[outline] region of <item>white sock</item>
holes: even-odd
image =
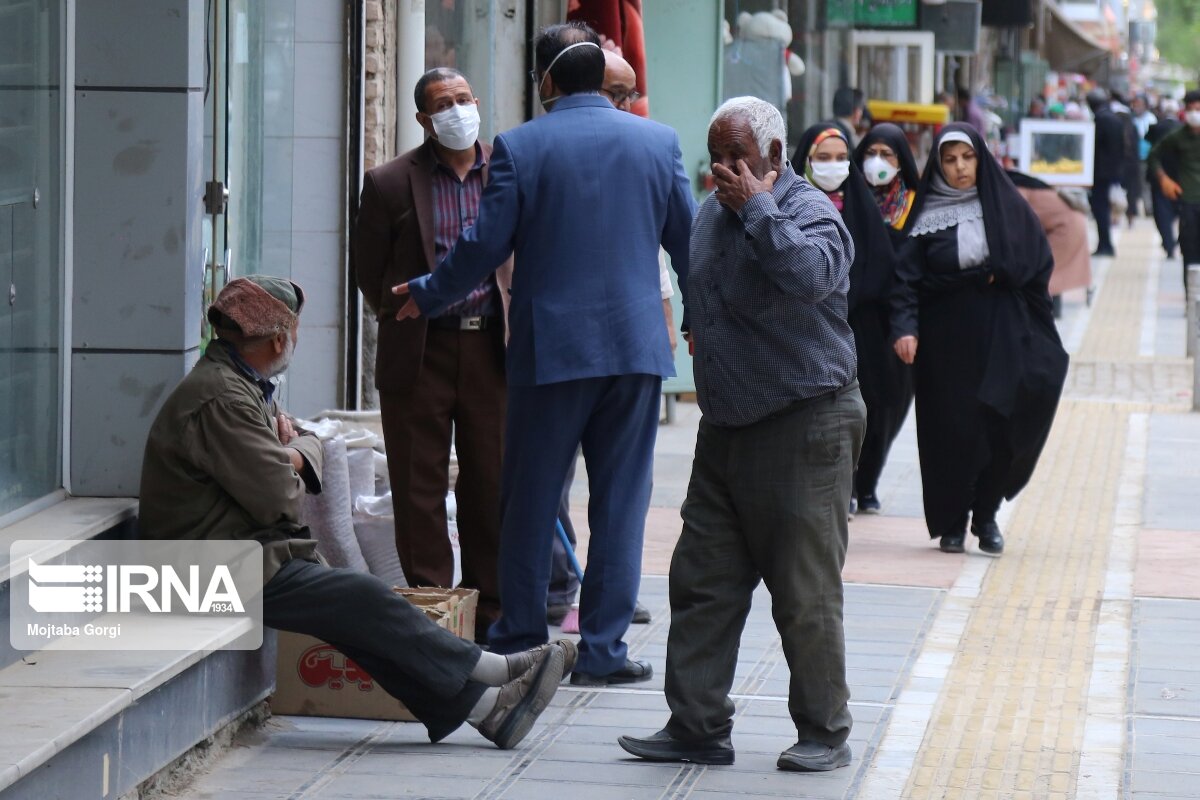
[[[496,705],[499,693],[499,688],[492,687],[485,690],[485,691],[472,709],[467,719],[468,724],[477,728],[483,721]]]
[[[493,687],[500,686],[509,681],[508,672],[509,674],[508,662],[505,656],[487,651],[483,651],[477,664],[470,675],[471,680]]]

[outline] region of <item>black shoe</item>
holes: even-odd
[[[835,747],[830,747],[814,741],[800,741],[795,745],[781,753],[777,762],[777,768],[784,770],[808,772],[827,771],[846,766],[850,763],[852,756],[849,745],[844,743]]]
[[[1094,257],[1115,257],[1115,250],[1111,247],[1102,248],[1098,247],[1091,255]]]
[[[661,762],[687,762],[710,765],[730,765],[734,763],[735,753],[729,736],[714,737],[710,739],[691,741],[683,741],[673,738],[666,731],[662,730],[648,737],[619,736],[617,742],[627,752],[645,760]]]
[[[979,548],[982,552],[993,555],[1002,554],[1004,549],[1004,539],[995,521],[991,520],[984,522],[973,522],[971,527],[972,533],[979,538]]]
[[[965,532],[952,534],[946,534],[941,537],[939,547],[942,552],[949,553],[965,553]]]
[[[635,608],[632,619],[632,624],[650,624],[652,617],[648,609],[639,601],[635,603]]]
[[[880,514],[882,510],[881,504],[877,496],[874,493],[862,495],[858,500],[858,513],[871,515]]]
[[[547,607],[546,616],[547,624],[553,626],[560,626],[571,608],[571,604],[563,604],[561,605],[551,605]]]
[[[653,674],[652,667],[649,662],[626,659],[624,666],[616,671],[605,675],[594,675],[577,671],[571,672],[570,683],[577,686],[601,686],[642,682],[649,680]]]

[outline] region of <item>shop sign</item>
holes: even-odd
[[[917,25],[918,11],[918,0],[826,0],[826,23],[828,27],[862,26],[867,27],[913,27]]]

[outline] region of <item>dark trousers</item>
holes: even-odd
[[[847,740],[852,723],[845,672],[842,571],[848,540],[847,507],[851,493],[852,475],[866,427],[866,410],[856,383],[840,393],[813,401],[783,415],[741,428],[721,428],[701,421],[687,497],[682,508],[683,529],[670,566],[671,623],[668,640],[665,691],[672,714],[666,730],[678,739],[691,740],[727,734],[732,728],[734,705],[728,696],[733,684],[740,639],[751,605],[752,594],[761,578],[771,593],[772,614],[790,671],[789,709],[800,738],[835,746]]]
[[[448,536],[445,505],[449,482],[449,454],[453,435],[460,470],[455,488],[461,565],[461,586],[479,590],[476,639],[484,642],[488,627],[500,615],[497,570],[500,518],[500,481],[506,396],[503,357],[503,327],[498,325],[482,331],[460,331],[429,328],[420,372],[410,395],[379,394],[391,485],[399,560],[410,586],[453,586],[454,560]]]
[[[1184,269],[1184,279],[1186,287],[1186,270],[1188,266],[1200,266],[1200,203],[1180,202],[1179,207],[1179,243]]]
[[[511,653],[547,642],[546,608],[555,520],[560,507],[566,472],[581,443],[590,481],[588,566],[580,597],[580,641],[577,671],[599,675],[610,674],[624,665],[628,649],[622,639],[632,619],[640,578],[644,526],[650,499],[654,442],[657,434],[661,377],[638,374],[575,380],[538,386],[510,386],[503,481],[500,581],[503,616],[491,629],[489,641],[494,652]]]
[[[1163,248],[1168,256],[1173,256],[1177,245],[1175,226],[1179,214],[1178,203],[1167,199],[1162,193],[1158,186],[1157,182],[1152,180],[1150,186],[1153,210],[1155,222],[1162,241]]]
[[[1099,250],[1112,250],[1111,231],[1111,204],[1109,192],[1115,180],[1108,180],[1096,179],[1090,193],[1090,204],[1097,227]]]
[[[431,740],[437,742],[459,728],[487,687],[468,678],[482,654],[478,647],[433,624],[425,615],[374,575],[294,559],[287,562],[264,586],[264,623],[271,628],[314,636],[329,643],[366,670],[387,692],[403,702],[427,728]]]
[[[547,606],[563,606],[573,604],[580,585],[580,581],[573,567],[565,545],[561,541],[556,532],[553,544],[550,579],[547,600]],[[573,551],[577,543],[577,537],[570,516],[570,495],[575,473],[577,459],[572,459],[564,484],[558,513],[558,517]]]

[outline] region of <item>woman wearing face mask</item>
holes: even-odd
[[[911,211],[920,177],[906,136],[898,126],[890,123],[882,123],[872,128],[864,137],[856,150],[854,159],[871,188],[877,205],[897,247],[905,240],[903,229]]]
[[[912,396],[910,369],[898,361],[891,349],[888,324],[888,299],[892,290],[896,265],[895,250],[871,192],[851,158],[845,134],[830,122],[813,126],[804,133],[792,161],[811,183],[824,191],[841,213],[854,244],[855,254],[850,273],[848,320],[855,334],[859,382],[868,413],[867,428],[856,473],[851,512],[881,513],[876,486],[891,444],[902,423]]]
[[[1069,361],[1053,323],[1048,284],[1054,263],[1050,248],[1037,217],[990,154],[978,133],[964,123],[949,124],[938,134],[909,219],[893,304],[892,326],[896,352],[905,363],[915,364],[917,428],[927,528],[944,552],[964,552],[968,517],[982,552],[999,555],[1005,543],[994,518],[1003,498],[1012,499],[1028,481],[1050,430]]]

